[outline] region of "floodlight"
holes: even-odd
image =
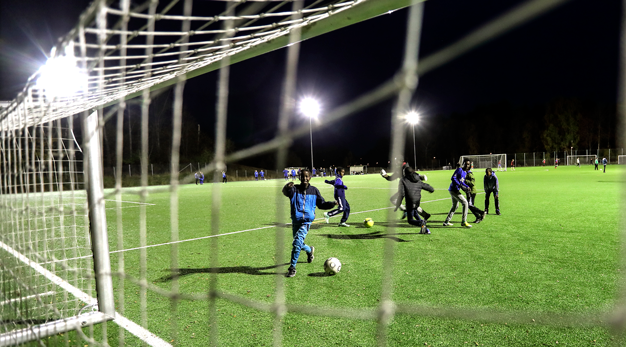
[[[306,97],[300,102],[300,106],[299,108],[301,113],[310,118],[317,118],[320,113],[321,109],[320,105],[318,101],[310,97]]]
[[[405,119],[409,124],[414,125],[418,123],[419,121],[419,114],[415,111],[410,111],[405,115]]]
[[[82,71],[77,65],[77,61],[74,55],[72,43],[66,47],[64,55],[55,56],[53,49],[52,57],[48,59],[45,65],[40,68],[40,76],[37,81],[38,87],[44,90],[47,98],[51,100],[57,97],[69,97],[87,89],[87,74]]]

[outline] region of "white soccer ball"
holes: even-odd
[[[324,270],[327,275],[332,275],[330,276],[337,274],[341,269],[341,263],[338,259],[334,257],[329,257],[324,263]]]
[[[423,175],[424,177],[423,181],[426,182],[427,180],[427,176],[425,175]]]

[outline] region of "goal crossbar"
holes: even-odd
[[[486,154],[484,155],[464,155],[459,158],[459,164],[462,164],[466,160],[470,160],[473,168],[484,168],[482,169],[491,168],[494,170],[507,170],[507,154]]]

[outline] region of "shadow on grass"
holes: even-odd
[[[313,277],[330,277],[333,275],[329,275],[324,272],[318,272],[316,273],[312,273],[308,274],[308,276]]]
[[[277,269],[277,268],[290,265],[288,262],[283,264],[261,267],[240,266],[230,267],[206,268],[190,268],[174,269],[171,274],[167,275],[156,280],[156,282],[162,283],[171,281],[175,276],[180,278],[186,275],[216,273],[220,274],[227,273],[239,273],[253,275],[283,275],[287,272],[277,271],[263,271],[266,270]]]
[[[397,242],[411,242],[394,236],[392,235],[401,235],[399,234],[395,234],[391,235],[389,234],[385,234],[380,231],[374,231],[374,232],[363,234],[317,234],[314,236],[319,236],[326,237],[332,239],[357,240],[356,239],[360,240],[379,239],[388,238],[393,240]],[[406,233],[403,235],[412,235],[418,233]]]
[[[276,222],[272,222],[272,223],[263,224],[265,225],[281,227],[285,228],[290,229],[292,228],[292,224],[285,224]],[[320,223],[313,222],[315,223],[312,223],[310,229],[314,230],[317,229],[321,229],[324,224]]]

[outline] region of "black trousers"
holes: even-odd
[[[476,194],[466,193],[469,207],[469,209],[474,215],[477,219],[481,217],[482,217],[483,211],[476,207],[475,206],[475,200]]]
[[[496,210],[496,212],[499,212],[500,208],[499,207],[499,203],[498,192],[496,191],[488,191],[486,192],[485,201],[485,211],[488,211],[489,207],[489,202],[490,196],[493,192],[494,195],[494,198]]]
[[[598,164],[595,164],[595,170],[598,170]]]

